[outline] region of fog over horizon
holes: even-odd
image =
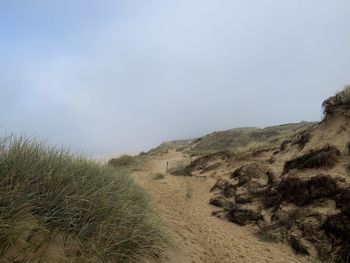
[[[92,156],[106,153],[136,152],[149,149],[166,140],[193,138],[215,131],[247,126],[262,127],[292,122],[321,120],[321,102],[350,83],[350,0],[289,0],[285,1],[273,0],[149,0],[54,1],[34,0],[29,1],[3,0],[0,4],[0,132],[23,134],[49,140],[52,144],[63,145],[78,153],[85,153]]]

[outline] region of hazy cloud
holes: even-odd
[[[164,140],[197,136],[211,131],[242,126],[261,126],[305,120],[316,120],[320,118],[320,105],[323,100],[350,81],[350,2],[346,0],[298,0],[280,1],[276,0],[164,1],[107,1],[15,1],[0,2],[0,127],[9,131],[21,132],[49,139],[53,142],[70,146],[75,151],[95,154],[146,149]]]

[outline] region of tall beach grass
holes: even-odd
[[[137,262],[143,259],[157,257],[162,251],[163,246],[167,241],[166,235],[160,221],[151,208],[145,192],[136,185],[125,170],[117,169],[104,165],[97,164],[82,157],[75,157],[67,151],[55,148],[33,139],[11,137],[0,140],[0,262],[94,262],[98,263],[117,262]]]

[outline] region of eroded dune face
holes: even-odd
[[[213,215],[225,220],[244,226],[248,225],[253,228],[260,238],[267,241],[275,241],[287,243],[299,254],[309,255],[324,260],[332,259],[336,262],[342,262],[350,257],[350,143],[350,110],[348,106],[342,104],[337,107],[332,97],[332,103],[327,106],[324,120],[320,123],[295,135],[282,143],[279,147],[268,149],[261,149],[239,154],[234,154],[227,158],[222,158],[223,154],[211,154],[193,161],[188,170],[186,175],[193,176],[212,177],[218,180],[211,190],[213,195],[209,203],[215,207]]]

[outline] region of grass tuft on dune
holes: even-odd
[[[326,115],[332,113],[335,108],[340,107],[350,107],[350,85],[346,86],[345,87],[342,91],[338,92],[335,96],[331,97],[323,102],[322,107],[323,105],[324,114]]]
[[[137,186],[126,171],[95,163],[82,157],[75,157],[65,150],[55,148],[33,139],[11,137],[2,139],[0,143],[0,262],[7,262],[136,262],[140,259],[157,257],[161,252],[164,245],[167,241],[166,235],[159,219],[151,208],[145,192]]]

